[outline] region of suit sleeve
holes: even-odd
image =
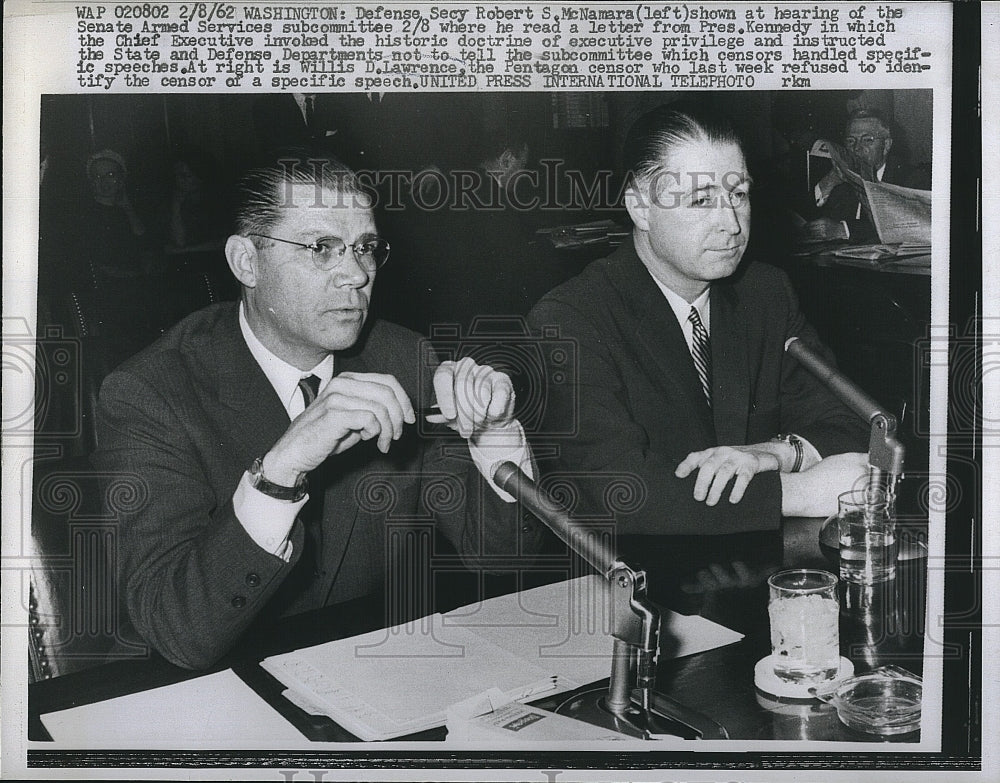
[[[819,210],[821,215],[837,221],[845,221],[848,227],[850,241],[855,244],[878,242],[878,236],[873,224],[865,215],[862,208],[862,217],[857,218],[859,201],[853,187],[850,183],[842,183],[833,190],[829,198]]]
[[[498,571],[509,570],[510,565],[522,564],[542,548],[544,537],[544,526],[518,502],[505,502],[478,469],[470,453],[468,443],[456,435],[450,434],[442,437],[429,438],[422,451],[422,494],[424,502],[434,515],[438,527],[455,547],[466,566],[473,570]],[[455,480],[450,489],[444,484],[431,488],[432,476],[453,476]],[[422,392],[423,400],[433,400],[431,380],[433,372],[425,374],[427,382]]]
[[[93,461],[111,480],[117,474],[138,474],[145,491],[135,502],[110,508],[120,523],[119,574],[130,620],[145,640],[173,664],[192,669],[206,668],[226,653],[254,618],[298,559],[303,539],[301,524],[295,523],[291,536],[293,551],[290,563],[265,551],[254,543],[234,514],[231,494],[221,499],[206,479],[204,460],[186,434],[184,423],[172,405],[151,384],[121,370],[107,377],[100,395],[98,419],[100,447]],[[233,479],[234,492],[239,476]]]
[[[546,390],[546,420],[563,422],[577,420],[574,434],[546,442],[560,450],[555,469],[568,473],[581,499],[574,510],[577,514],[604,516],[613,513],[618,535],[717,534],[776,529],[780,526],[781,489],[778,474],[772,471],[754,476],[740,504],[731,504],[725,499],[712,508],[693,498],[695,475],[679,480],[673,473],[688,451],[679,447],[676,454],[653,448],[646,430],[630,408],[627,385],[615,357],[623,351],[590,317],[566,303],[550,298],[541,301],[528,318],[535,330],[558,324],[561,335],[574,341],[579,361],[577,384],[551,384]],[[665,405],[664,416],[674,417],[686,415]]]

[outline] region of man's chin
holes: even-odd
[[[360,336],[366,321],[367,313],[356,311],[352,314],[344,313],[337,313],[332,316],[333,321],[326,333],[324,342],[328,350],[335,351],[346,350],[355,345]]]

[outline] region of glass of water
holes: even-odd
[[[898,552],[894,514],[886,495],[880,491],[868,488],[842,493],[838,499],[838,519],[840,559],[840,578],[846,582],[858,584],[873,584],[885,582],[895,577]]]
[[[797,684],[815,684],[835,679],[840,663],[839,640],[839,604],[837,598],[837,577],[833,574],[819,569],[792,569],[777,572],[768,579],[769,591],[768,609],[774,673],[781,680]]]

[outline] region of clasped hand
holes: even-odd
[[[344,452],[362,441],[375,439],[380,452],[388,453],[392,442],[402,436],[405,424],[415,424],[416,415],[410,399],[394,376],[386,374],[345,372],[334,377],[305,411],[295,419],[264,458],[264,473],[271,482],[292,486],[301,474],[309,472],[331,455]],[[457,362],[445,361],[436,369],[433,382],[439,413],[428,416],[428,421],[445,424],[465,438],[476,442],[477,435],[491,428],[508,424],[512,419],[515,401],[513,387],[507,375],[466,358]]]

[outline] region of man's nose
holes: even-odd
[[[359,288],[367,284],[370,278],[374,277],[374,272],[369,270],[363,263],[352,246],[346,246],[343,256],[333,270],[334,281],[337,286]]]
[[[721,230],[733,235],[739,234],[743,231],[743,227],[741,219],[736,207],[723,198],[718,211],[718,220]]]

